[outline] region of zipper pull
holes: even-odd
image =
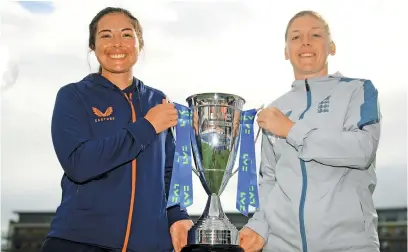
[[[307,92],[311,91],[310,90],[310,87],[308,83],[307,79],[305,79],[305,87]]]

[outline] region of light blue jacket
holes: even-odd
[[[378,101],[378,92],[370,80],[347,78],[336,74],[312,79],[294,81],[291,90],[268,106],[278,108],[295,123],[286,139],[277,137],[268,132],[263,132],[261,152],[260,181],[260,206],[246,226],[254,230],[266,240],[263,252],[330,252],[379,251],[379,244],[377,232],[377,216],[372,197],[376,185],[375,162],[380,135],[380,115]]]

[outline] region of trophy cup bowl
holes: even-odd
[[[241,112],[245,103],[244,99],[236,95],[224,93],[203,93],[190,96],[186,100],[192,112],[193,128],[191,145],[194,159],[196,167],[195,172],[198,176],[204,189],[208,196],[208,199],[204,211],[189,232],[187,246],[182,249],[182,252],[193,251],[224,251],[239,252],[244,251],[239,245],[238,230],[229,220],[223,211],[220,199],[221,195],[233,173],[233,169],[238,149],[240,126]]]

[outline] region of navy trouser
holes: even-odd
[[[41,249],[41,252],[111,252],[112,250],[107,249],[95,246],[70,241],[58,238],[48,237],[44,242]]]
[[[43,244],[40,252],[119,252],[122,250],[118,249],[114,250],[96,246],[89,245],[87,244],[70,241],[58,238],[50,237],[45,240]],[[172,250],[168,251],[159,251],[162,252],[172,252]],[[148,252],[158,252],[156,251],[145,251]]]

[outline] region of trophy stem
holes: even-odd
[[[222,208],[222,207],[219,195],[212,193],[213,194],[209,195],[206,206],[203,213],[203,216],[215,218],[219,218],[221,219],[226,217],[226,216]]]

